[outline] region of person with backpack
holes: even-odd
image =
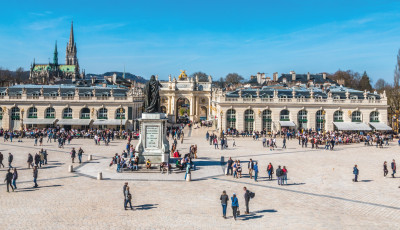
[[[277,170],[276,171],[276,175],[278,183],[278,185],[282,185],[282,170],[280,165],[279,165]]]
[[[255,194],[254,193],[249,191],[246,187],[243,187],[243,189],[245,192],[244,196],[246,208],[245,214],[249,214],[249,203],[250,199],[254,198]]]

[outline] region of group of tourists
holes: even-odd
[[[225,173],[226,175],[230,175],[237,179],[242,177],[242,165],[239,159],[234,161],[231,156],[227,162],[227,165]],[[257,182],[258,180],[260,169],[257,161],[253,161],[250,157],[250,159],[247,163],[248,174],[250,179],[253,179],[253,173],[254,175],[254,181]],[[282,169],[280,165],[279,165],[276,171],[276,174],[278,185],[282,185],[287,184],[287,179],[288,171],[285,165]],[[269,163],[267,167],[266,171],[268,175],[268,180],[273,180],[274,168],[272,164],[273,163]]]
[[[395,176],[397,168],[395,160],[393,159],[391,163],[392,174],[391,175],[394,179],[395,177]],[[389,171],[388,172],[387,161],[384,161],[383,168],[384,173],[384,177],[386,177]]]
[[[231,198],[230,197],[231,202],[231,206],[234,220],[236,220],[238,215],[240,215],[239,206],[239,201],[237,196],[234,192]],[[250,191],[245,187],[243,187],[244,193],[243,197],[245,202],[246,210],[243,214],[250,214],[249,207],[249,201],[255,197],[255,193]],[[222,217],[226,219],[226,213],[229,200],[229,196],[227,195],[226,191],[223,191],[220,197],[221,204],[222,206],[222,210],[223,214]]]
[[[27,161],[28,165],[27,169],[31,168],[32,166],[33,170],[33,176],[34,188],[38,187],[37,181],[38,175],[38,170],[39,166],[41,168],[43,164],[47,164],[47,151],[42,149],[41,149],[39,153],[36,153],[34,158],[29,152],[28,156],[28,160]],[[18,172],[17,168],[13,167],[12,165],[14,157],[11,153],[9,153],[8,160],[8,164],[9,168],[7,171],[4,182],[6,183],[7,191],[8,193],[10,189],[11,188],[13,192],[17,187],[16,182],[18,178]],[[0,151],[0,169],[2,165],[4,169],[5,168],[4,164],[2,162],[4,157],[2,153]]]

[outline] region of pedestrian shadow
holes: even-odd
[[[257,215],[253,213],[249,213],[251,214],[240,215],[240,219],[244,221],[255,219],[258,219],[263,217],[265,215]]]
[[[284,184],[284,186],[288,186],[299,185],[303,185],[306,183],[290,183],[288,184]]]
[[[264,210],[260,210],[253,213],[274,213],[278,211],[274,209],[266,209]]]
[[[140,210],[148,210],[153,209],[158,207],[155,207],[159,204],[142,204],[144,205],[133,206],[135,209]]]
[[[44,188],[57,187],[64,186],[62,185],[49,185],[45,186],[32,187],[24,188],[18,188],[17,191],[14,192],[27,192],[36,191],[40,189],[40,188]]]
[[[362,181],[358,181],[361,182],[372,182],[374,180],[360,180]]]

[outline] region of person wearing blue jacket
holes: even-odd
[[[355,165],[353,169],[353,174],[355,175],[355,179],[354,177],[353,182],[358,182],[358,178],[359,170],[357,167],[357,165]]]
[[[232,207],[234,220],[236,220],[237,215],[237,211],[239,207],[239,205],[238,198],[237,198],[235,193],[233,193],[233,196],[231,198],[232,203],[231,205]]]
[[[253,168],[254,174],[254,178],[255,182],[257,182],[258,172],[259,172],[258,168],[258,164],[256,161],[255,164]]]

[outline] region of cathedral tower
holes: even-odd
[[[66,65],[74,65],[79,66],[77,58],[77,53],[76,44],[74,41],[73,24],[73,22],[71,22],[71,26],[70,37],[69,41],[67,45],[66,52]]]

